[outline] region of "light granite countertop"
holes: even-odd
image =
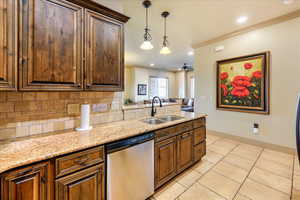
[[[182,112],[180,115],[184,118],[182,119],[157,125],[151,125],[140,121],[139,119],[115,122],[101,125],[95,127],[90,131],[83,132],[67,131],[63,133],[44,136],[36,138],[23,139],[23,140],[0,144],[0,173],[4,172],[11,169],[44,160],[85,149],[115,141],[155,130],[199,118],[206,116],[205,114],[186,113]]]

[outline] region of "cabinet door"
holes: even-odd
[[[65,177],[61,178],[56,181],[56,200],[104,200],[104,165],[102,164],[84,170]]]
[[[16,23],[17,3],[15,0],[1,0],[0,3],[0,61],[0,90],[12,91],[17,89],[16,85],[17,77],[16,73],[17,61],[17,43]]]
[[[176,137],[174,137],[160,142],[155,145],[155,188],[157,188],[169,180],[176,175]]]
[[[181,172],[182,171],[193,164],[193,132],[187,132],[177,136],[177,172]]]
[[[202,159],[202,157],[206,155],[206,143],[205,141],[201,143],[194,146],[194,162],[196,162]]]
[[[4,174],[1,178],[2,185],[1,188],[1,199],[6,200],[52,200],[51,191],[52,184],[53,180],[52,175],[50,168],[50,164],[47,162],[43,163],[17,170]]]
[[[20,4],[20,53],[21,58],[20,73],[20,90],[82,90],[82,67],[83,63],[82,54],[82,35],[83,29],[82,24],[83,8],[64,0],[22,0]]]
[[[124,77],[124,60],[123,56],[124,52],[123,45],[123,24],[99,14],[92,11],[87,10],[85,14],[85,18],[86,24],[85,23],[86,33],[86,79],[85,86],[86,90],[109,91],[120,91],[124,89],[124,85],[123,81]]]
[[[202,142],[206,139],[206,128],[207,127],[203,126],[202,127],[194,129],[194,145],[196,145]]]

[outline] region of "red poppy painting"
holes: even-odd
[[[258,54],[223,60],[217,62],[217,109],[245,112],[255,113],[260,114],[269,114],[269,62],[270,52],[264,52]]]

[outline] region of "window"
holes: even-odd
[[[190,98],[194,98],[195,94],[195,79],[196,78],[192,77],[190,79]]]
[[[149,97],[152,98],[155,96],[159,96],[161,98],[168,98],[168,78],[154,77],[150,77],[149,84]]]

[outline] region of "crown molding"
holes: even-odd
[[[300,9],[293,12],[274,18],[255,24],[241,29],[225,34],[209,40],[198,43],[192,45],[192,48],[195,49],[205,46],[222,41],[239,35],[247,33],[252,31],[270,26],[287,21],[295,18],[300,17]]]

